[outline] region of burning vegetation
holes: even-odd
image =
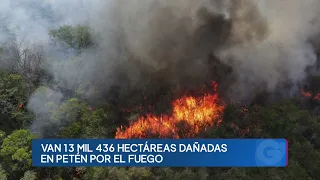
[[[216,91],[217,85],[214,81],[213,85],[214,89],[214,94],[206,94],[202,96],[197,97],[191,96],[184,96],[180,98],[173,101],[172,106],[173,110],[172,115],[165,115],[157,116],[150,114],[143,116],[139,116],[136,121],[132,123],[129,127],[125,128],[122,127],[117,129],[115,138],[146,138],[152,136],[163,138],[172,138],[191,137],[195,137],[201,131],[218,124],[222,121],[221,116],[225,107],[223,103],[220,99]]]
[[[300,93],[303,97],[310,98],[314,99],[312,100],[320,101],[320,92],[316,94],[313,96],[311,92],[305,90],[301,90]]]

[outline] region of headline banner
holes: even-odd
[[[32,141],[32,160],[33,166],[40,167],[82,166],[137,166],[170,167],[285,167],[288,163],[288,143],[286,139],[179,139],[175,140],[171,139],[132,139],[128,140],[120,139],[37,139]]]

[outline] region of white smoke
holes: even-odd
[[[310,39],[319,33],[319,22],[316,17],[320,14],[319,6],[320,2],[316,0],[309,0],[305,1],[295,0],[258,0],[220,1],[216,0],[190,1],[160,1],[162,2],[149,1],[142,6],[139,0],[128,3],[120,3],[121,18],[129,46],[133,52],[147,63],[156,68],[170,66],[185,56],[189,56],[191,51],[197,48],[193,43],[188,36],[192,36],[196,28],[201,26],[202,20],[198,18],[197,12],[204,7],[214,14],[223,14],[225,18],[232,20],[232,27],[227,46],[222,49],[216,47],[214,42],[210,43],[211,51],[219,55],[223,62],[232,66],[238,79],[230,90],[230,94],[234,98],[245,99],[252,95],[253,91],[262,84],[266,85],[266,90],[272,92],[281,84],[290,80],[293,84],[297,83],[305,78],[305,67],[315,64],[316,58],[314,47],[309,43]],[[159,46],[165,38],[168,43],[167,47]],[[197,60],[195,58],[185,63],[191,63]],[[200,45],[208,43],[203,39]],[[195,68],[195,74],[199,73],[199,69]],[[203,53],[202,51],[197,49],[196,52]]]
[[[276,89],[278,84],[290,80],[295,84],[305,78],[305,68],[310,65],[314,64],[316,60],[316,55],[314,49],[310,43],[310,38],[314,37],[319,31],[319,21],[316,21],[319,14],[319,1],[313,0],[302,1],[296,0],[270,0],[266,1],[254,1],[262,15],[266,20],[268,31],[268,35],[262,40],[258,40],[246,41],[239,45],[233,46],[221,52],[222,59],[227,61],[230,56],[235,60],[233,64],[234,69],[237,73],[238,77],[238,81],[231,90],[235,96],[247,95],[246,97],[251,94],[250,90],[250,86],[259,86],[261,82],[267,83],[267,90],[272,91]],[[244,27],[240,26],[234,26],[235,31],[239,32]],[[247,94],[243,93],[239,95],[239,92],[247,92]],[[245,15],[245,11],[241,12]]]

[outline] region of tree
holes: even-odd
[[[4,170],[0,164],[0,179],[3,180],[7,180],[7,175],[5,171]]]
[[[29,90],[26,82],[21,75],[17,74],[11,74],[4,71],[0,71],[0,130],[1,130],[9,134],[12,130],[22,128],[28,125],[32,119],[32,113],[26,111],[24,107],[28,99]]]
[[[64,48],[68,49],[71,48],[78,51],[78,52],[95,44],[94,43],[93,37],[90,32],[90,30],[88,26],[83,26],[79,25],[74,27],[69,25],[64,25],[57,29],[50,30],[49,34],[55,44],[58,43]]]
[[[19,180],[36,180],[37,178],[36,174],[38,174],[36,172],[32,171],[27,171],[23,174],[25,175]]]
[[[0,131],[0,144],[2,144],[3,140],[4,139],[6,134],[4,133],[6,132]]]
[[[0,65],[2,65],[2,68],[6,70],[11,73],[20,74],[28,84],[31,90],[38,86],[43,79],[48,79],[51,77],[45,72],[46,59],[43,48],[41,45],[32,44],[27,46],[23,45],[24,40],[23,39],[19,42],[15,41],[5,44],[1,47],[0,56]]]
[[[28,130],[16,130],[11,134],[4,139],[0,150],[0,159],[4,166],[3,168],[8,172],[10,172],[10,177],[14,179],[17,179],[23,176],[24,172],[31,169],[32,165],[31,150],[31,142],[36,136],[33,134]]]
[[[58,131],[57,136],[65,138],[99,138],[113,137],[113,132],[115,131],[116,127],[108,120],[108,116],[105,110],[101,109],[94,109],[90,107],[85,103],[79,99],[75,98],[72,98],[65,101],[52,113],[52,117],[46,117],[52,119],[50,124],[50,128],[56,126]]]
[[[94,168],[88,168],[84,179],[88,179],[98,180],[102,179],[119,180],[145,180],[154,179],[154,176],[150,168],[140,168],[134,167],[126,168],[106,167],[96,167]]]
[[[107,167],[95,167],[93,168],[88,168],[84,176],[84,179],[87,180],[98,180],[102,179],[119,180],[128,180],[130,179],[127,171],[125,168]]]

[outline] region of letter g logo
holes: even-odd
[[[284,158],[285,154],[286,147],[286,143],[280,143],[276,141],[272,140],[266,140],[258,144],[256,152],[256,161],[257,165],[272,166],[276,165]]]

